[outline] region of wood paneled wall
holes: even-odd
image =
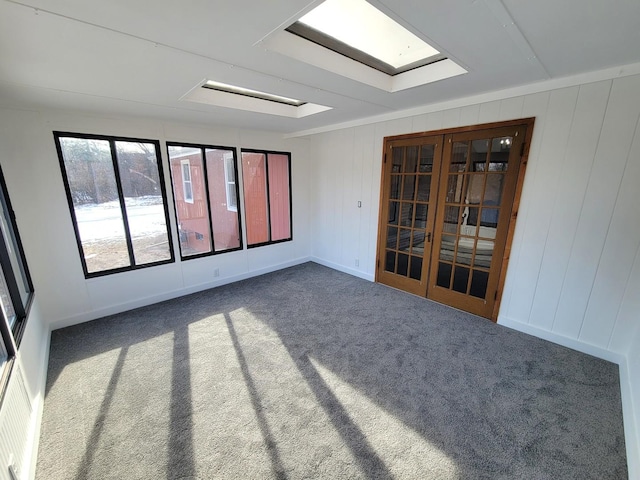
[[[623,399],[630,471],[640,472],[640,289],[640,77],[636,75],[563,88],[318,134],[311,137],[312,173],[312,255],[319,262],[370,280],[374,279],[383,137],[387,136],[536,116],[527,170],[498,323],[621,363]]]
[[[640,134],[640,76],[631,76],[448,110],[397,120],[319,134],[312,137],[314,230],[313,255],[325,262],[369,279],[373,279],[377,229],[382,140],[384,136],[535,116],[536,121],[504,298],[501,307],[501,319],[524,324],[606,350],[626,355],[638,326],[634,319],[639,314],[634,295],[638,292],[640,232]]]

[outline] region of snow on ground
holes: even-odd
[[[119,201],[112,201],[99,204],[91,204],[76,206],[75,213],[82,242],[95,242],[114,239],[120,239],[124,237],[124,227]],[[161,196],[147,196],[143,197],[126,198],[126,210],[129,222],[129,226],[132,237],[136,238],[159,235],[167,233],[163,204]]]

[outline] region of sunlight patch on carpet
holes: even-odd
[[[421,478],[455,478],[457,474],[457,468],[453,460],[417,432],[390,414],[313,358],[309,358],[311,363],[349,414],[350,418],[361,430],[370,444],[388,468],[392,475],[399,478],[414,478],[418,473]]]

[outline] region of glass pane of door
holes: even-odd
[[[386,152],[391,163],[385,168],[384,179],[383,217],[385,224],[380,227],[380,245],[384,250],[380,252],[379,281],[411,291],[413,287],[406,285],[416,283],[421,290],[413,293],[426,294],[426,278],[428,271],[433,222],[435,215],[435,209],[431,202],[435,202],[434,193],[437,187],[440,153],[436,154],[437,144],[429,143],[430,137],[422,141],[394,142]]]
[[[524,167],[525,141],[534,122],[529,119],[518,123],[508,122],[493,126],[468,127],[426,135],[406,135],[385,139],[376,281],[485,317],[495,319],[506,266],[505,253],[512,238],[515,214],[514,202],[520,191]]]
[[[517,138],[516,128],[497,128],[495,129],[448,136],[448,146],[443,155],[442,166],[443,176],[439,195],[438,216],[435,226],[437,244],[434,250],[435,265],[431,267],[433,289],[429,289],[429,298],[463,309],[481,314],[494,299],[495,281],[489,289],[491,280],[498,278],[491,273],[499,272],[502,260],[502,251],[506,237],[509,221],[500,222],[500,212],[511,210],[520,157],[514,149],[514,145],[520,146],[523,136]],[[480,306],[476,309],[466,307],[475,301]]]

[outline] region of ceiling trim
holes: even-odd
[[[292,138],[303,137],[343,129],[399,119],[456,108],[510,98],[603,81],[626,77],[640,74],[640,63],[634,63],[585,73],[538,82],[479,94],[431,104],[409,109],[402,110],[321,127],[285,134],[282,138]]]
[[[413,69],[393,76],[380,71],[287,31],[283,30],[272,34],[262,39],[260,46],[266,49],[292,58],[325,70],[373,87],[391,93],[423,85],[467,73],[467,70],[452,60],[448,58]]]
[[[290,105],[273,101],[210,88],[206,88],[207,78],[200,82],[188,92],[179,99],[182,101],[187,101],[227,108],[280,116],[292,118],[301,118],[323,112],[332,109],[332,107],[308,102],[298,105]]]

